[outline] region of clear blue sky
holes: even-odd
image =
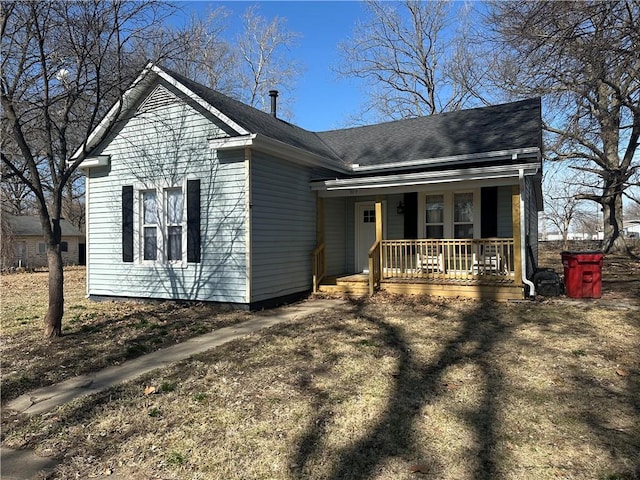
[[[362,94],[355,80],[340,79],[332,69],[339,63],[337,44],[346,40],[351,36],[356,20],[363,17],[365,7],[362,2],[350,1],[310,1],[202,2],[177,2],[188,18],[192,11],[204,16],[211,9],[223,6],[232,12],[229,28],[231,33],[240,26],[242,13],[251,5],[258,5],[260,15],[270,20],[276,16],[287,19],[286,29],[300,34],[297,45],[291,52],[291,57],[302,63],[305,68],[303,75],[295,82],[295,102],[292,106],[294,117],[292,121],[303,128],[314,131],[328,130],[345,126],[349,116],[355,114],[359,109]]]

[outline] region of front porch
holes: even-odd
[[[312,254],[313,291],[341,293],[356,296],[372,295],[379,290],[400,294],[422,294],[446,297],[462,297],[505,301],[511,299],[523,299],[525,294],[523,279],[523,251],[521,237],[512,233],[520,231],[520,201],[518,188],[513,188],[511,193],[508,230],[511,236],[482,238],[438,238],[404,239],[392,238],[398,233],[398,229],[388,231],[382,220],[387,219],[387,224],[398,225],[392,211],[385,211],[385,204],[393,203],[397,200],[389,196],[371,202],[371,209],[367,215],[372,229],[369,243],[364,243],[361,249],[364,256],[361,261],[357,255],[343,262],[348,269],[340,271],[336,267],[336,261],[330,269],[326,267],[341,250],[334,241],[330,246],[331,235],[325,244],[325,199],[319,198],[317,214],[317,235],[318,245]],[[363,216],[356,203],[356,218]],[[360,244],[356,235],[355,247]],[[331,215],[335,219],[335,207]]]
[[[493,238],[489,239],[386,240],[376,241],[369,251],[369,269],[366,273],[348,274],[327,277],[320,274],[323,268],[320,256],[322,249],[316,249],[314,258],[317,262],[314,278],[314,290],[318,292],[339,293],[357,297],[373,294],[377,289],[397,294],[421,294],[448,297],[460,297],[503,301],[523,298],[523,286],[516,271],[519,271],[514,239]]]

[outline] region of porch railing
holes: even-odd
[[[319,287],[320,283],[326,274],[325,249],[325,245],[326,244],[322,243],[313,250],[312,255],[312,266],[313,288],[313,292],[318,292]]]
[[[484,239],[429,239],[407,240],[385,240],[381,242],[382,278],[456,279],[457,280],[490,278],[497,279],[514,277],[514,240],[510,238],[486,238]]]
[[[369,294],[373,295],[380,286],[382,275],[381,263],[382,243],[380,240],[376,240],[372,247],[368,250],[369,278]]]

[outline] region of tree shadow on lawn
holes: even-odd
[[[529,343],[514,334],[521,325],[532,322],[539,332],[553,332],[559,337],[572,331],[567,327],[556,328],[544,315],[524,316],[519,318],[499,313],[501,309],[491,302],[479,302],[476,308],[462,315],[458,334],[442,346],[435,360],[424,362],[414,356],[411,339],[400,328],[380,316],[369,313],[365,303],[355,302],[353,313],[375,327],[385,346],[396,351],[397,371],[392,378],[393,385],[383,413],[365,433],[340,451],[327,478],[331,480],[350,479],[356,480],[374,477],[388,460],[399,457],[414,462],[419,459],[417,467],[423,478],[441,478],[445,473],[441,453],[432,444],[437,432],[423,433],[417,438],[415,426],[425,407],[438,401],[446,394],[446,371],[472,363],[480,370],[481,398],[474,410],[466,413],[463,421],[475,445],[470,446],[466,455],[470,472],[467,478],[482,479],[508,478],[508,453],[497,445],[505,440],[502,409],[509,408],[506,390],[515,388],[505,384],[507,374],[496,360],[499,350]],[[640,386],[636,375],[628,378],[627,392],[622,394],[598,382],[589,382],[585,375],[578,372],[576,377],[568,383],[569,389],[554,399],[554,391],[531,392],[553,402],[561,398],[576,406],[575,418],[592,432],[599,447],[627,465],[640,454],[640,440],[637,430],[617,430],[611,427],[610,412],[605,408],[594,408],[591,400],[595,398],[603,405],[630,405],[635,412],[635,419],[640,420]],[[290,472],[292,478],[308,478],[310,470],[307,466],[322,448],[325,425],[331,421],[332,413],[328,393],[303,380],[298,386],[313,398],[313,408],[318,414],[309,421],[306,433],[299,441]],[[640,478],[640,463],[638,468],[610,473],[608,478],[633,479]],[[556,354],[554,349],[539,345],[538,350],[545,359]],[[589,334],[589,327],[578,321],[579,336]],[[460,312],[447,312],[446,308],[439,316],[443,319]],[[589,399],[584,396],[584,388],[590,389]],[[309,378],[321,372],[309,372]],[[407,462],[407,475],[411,472]],[[561,471],[564,466],[555,464]],[[588,476],[595,473],[584,471]]]
[[[428,305],[429,315],[441,322],[456,322],[456,329],[446,337],[434,332],[428,336],[435,350],[428,362],[418,356],[416,343],[403,325],[386,319],[386,314],[365,300],[339,310],[292,324],[282,324],[252,339],[246,339],[198,356],[199,361],[209,364],[223,361],[229,365],[226,375],[242,378],[248,368],[253,369],[251,379],[259,378],[265,382],[250,381],[239,390],[247,398],[276,379],[265,375],[272,366],[283,366],[281,381],[306,395],[314,415],[305,418],[306,426],[301,436],[296,437],[289,467],[289,478],[319,478],[313,461],[320,457],[341,399],[316,379],[334,374],[332,368],[355,351],[325,344],[335,336],[368,352],[363,358],[371,360],[370,351],[393,359],[395,370],[387,377],[391,385],[384,397],[382,413],[359,431],[353,442],[345,445],[327,459],[330,464],[326,479],[364,479],[376,476],[389,460],[406,459],[408,478],[410,465],[417,461],[429,469],[422,478],[441,478],[446,476],[446,453],[437,449],[438,430],[417,430],[425,407],[443,402],[447,395],[450,370],[472,364],[476,369],[480,395],[470,410],[460,412],[452,402],[450,415],[458,415],[470,441],[464,452],[464,460],[469,465],[463,478],[496,479],[511,477],[509,452],[500,447],[505,439],[504,415],[510,393],[521,388],[499,360],[505,350],[534,345],[543,361],[564,356],[557,361],[566,365],[562,386],[542,385],[542,392],[522,392],[519,396],[546,395],[545,402],[565,402],[569,407],[558,411],[592,432],[586,440],[629,466],[640,454],[640,438],[637,429],[618,428],[611,421],[611,410],[626,405],[638,424],[640,419],[640,388],[637,370],[619,380],[617,386],[597,381],[581,368],[581,359],[556,343],[550,346],[535,343],[546,334],[560,340],[572,330],[555,324],[547,306],[534,303],[508,309],[490,302],[480,302],[461,312],[445,303]],[[133,387],[128,386],[93,396],[64,411],[64,422],[29,438],[29,446],[36,446],[40,438],[56,438],[57,433],[73,426],[80,428],[101,416],[106,404],[118,399],[130,401]],[[102,441],[81,447],[99,458],[117,457],[119,445],[137,432],[123,428],[112,437],[108,451]],[[633,467],[603,474],[577,468],[557,475],[590,478],[636,479]],[[308,329],[314,329],[311,335],[293,344],[290,351],[254,359],[253,351],[275,343],[273,353]],[[188,362],[169,371],[169,378],[179,384],[192,374],[192,365]],[[577,335],[589,342],[598,336],[582,321],[576,321]],[[424,306],[417,303],[414,307],[404,307],[418,323],[425,314]],[[523,325],[542,333],[533,339],[518,335]],[[357,395],[364,393],[357,386],[347,386],[338,394]],[[523,438],[525,444],[550,441],[543,436],[535,439]],[[627,312],[626,325],[638,325],[631,312]],[[65,456],[72,457],[76,448],[72,443]],[[564,428],[554,423],[565,419],[554,417],[553,428]],[[350,323],[341,320],[354,317],[361,321]],[[629,358],[640,360],[635,351]],[[554,463],[542,467],[555,469]]]
[[[573,421],[585,426],[591,434],[589,438],[592,445],[604,452],[608,452],[616,462],[627,465],[617,471],[603,472],[599,478],[605,478],[611,480],[640,480],[640,342],[637,341],[633,351],[611,355],[612,362],[621,362],[624,366],[600,376],[595,376],[578,363],[568,366],[564,389],[567,393],[558,395],[566,402],[567,414],[565,420]],[[619,314],[626,318],[626,325],[640,327],[637,310]],[[617,345],[608,348],[621,348]],[[630,327],[629,334],[634,331]]]
[[[477,439],[476,464],[472,478],[500,478],[499,462],[495,455],[493,447],[496,442],[495,430],[498,420],[498,401],[502,387],[502,371],[489,357],[495,346],[503,344],[508,340],[512,327],[503,323],[493,315],[487,313],[491,311],[492,303],[478,303],[477,309],[463,316],[461,333],[444,345],[435,361],[425,364],[414,357],[410,342],[401,328],[367,312],[363,303],[356,304],[354,313],[377,328],[385,345],[397,352],[397,371],[393,378],[393,387],[384,412],[375,425],[361,438],[341,452],[328,478],[333,479],[364,479],[372,477],[385,460],[393,457],[420,458],[421,469],[428,469],[430,475],[442,475],[442,469],[435,452],[429,452],[428,438],[415,438],[413,425],[423,408],[434,401],[442,394],[445,381],[445,372],[453,366],[474,363],[481,368],[484,385],[480,409],[470,414],[466,421]],[[318,416],[310,422],[310,427],[306,435],[300,441],[294,463],[297,467],[291,472],[293,478],[302,478],[306,463],[320,443],[327,414],[326,408],[322,408],[327,393],[310,388],[308,392],[315,396]]]

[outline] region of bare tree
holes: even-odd
[[[230,13],[227,9],[220,7],[213,9],[206,18],[192,17],[185,27],[180,29],[172,28],[165,33],[170,36],[172,44],[182,45],[182,56],[168,59],[164,62],[165,66],[190,79],[235,98],[257,108],[267,109],[268,91],[276,88],[291,91],[296,77],[302,72],[302,66],[287,55],[287,50],[294,46],[300,34],[286,30],[286,19],[279,17],[268,19],[259,15],[257,6],[250,6],[243,14],[241,31],[232,43],[225,39],[226,29]],[[292,96],[288,95],[281,106],[286,108],[287,102],[291,102]],[[143,47],[146,51],[153,50],[148,47]]]
[[[192,15],[188,23],[181,29],[167,27],[165,34],[171,38],[171,43],[181,45],[181,55],[169,58],[164,62],[165,66],[190,79],[223,93],[233,94],[235,83],[233,72],[236,61],[233,48],[224,38],[230,13],[225,7],[218,7],[209,11],[205,18]],[[162,51],[165,45],[154,46],[154,50]],[[156,52],[151,58],[157,58]],[[148,45],[141,47],[149,49]]]
[[[7,213],[13,215],[24,215],[36,212],[35,211],[34,198],[32,192],[26,184],[17,176],[2,164],[0,192],[2,203],[2,209],[3,213]]]
[[[29,188],[35,199],[46,245],[49,271],[49,301],[45,321],[44,335],[48,337],[61,336],[64,298],[62,261],[60,249],[60,222],[65,194],[71,187],[74,173],[85,157],[85,152],[69,163],[72,154],[96,126],[108,109],[122,98],[126,89],[146,60],[136,55],[135,45],[142,38],[147,39],[160,32],[151,28],[160,22],[167,11],[165,5],[150,1],[137,2],[92,0],[84,2],[3,2],[1,18],[2,53],[1,96],[3,132],[10,132],[3,146],[2,161],[7,170]]]
[[[587,212],[583,205],[584,201],[579,200],[576,195],[576,190],[587,183],[586,174],[580,174],[580,179],[576,178],[575,173],[559,162],[548,163],[544,174],[543,183],[545,187],[545,209],[541,217],[542,221],[549,222],[562,236],[564,250],[568,245],[569,233],[571,226],[577,223],[581,225],[587,221]]]
[[[545,128],[554,138],[548,146],[550,160],[568,160],[576,168],[599,177],[599,192],[577,192],[577,198],[591,200],[600,205],[603,211],[604,251],[626,251],[622,230],[623,197],[630,184],[630,180],[640,167],[640,160],[636,153],[640,132],[640,4],[638,0],[609,2],[535,2],[521,1],[493,3],[488,20],[493,33],[492,48],[497,49],[502,60],[494,81],[514,96],[544,95],[548,110],[554,113],[547,117]]]
[[[14,234],[8,218],[9,212],[5,211],[4,202],[0,211],[0,269],[4,270],[10,267],[14,264]]]
[[[236,41],[237,55],[236,66],[237,70],[236,74],[239,81],[234,96],[247,104],[263,110],[267,110],[268,91],[274,89],[282,89],[290,91],[296,78],[302,71],[302,66],[285,55],[284,52],[294,46],[300,34],[286,30],[286,19],[278,17],[269,20],[259,15],[257,6],[250,6],[243,15],[243,28]],[[286,100],[291,102],[291,95]]]
[[[454,3],[439,0],[421,1],[407,0],[400,4],[375,0],[367,2],[369,19],[357,24],[352,38],[340,45],[342,61],[338,71],[342,76],[362,78],[368,85],[366,110],[383,119],[396,119],[428,115],[461,108],[472,99],[472,88],[461,89],[456,75],[455,64],[466,62],[466,51],[460,48],[460,39],[451,27]],[[465,10],[459,10],[457,14],[462,15]],[[470,85],[472,77],[466,77]]]

